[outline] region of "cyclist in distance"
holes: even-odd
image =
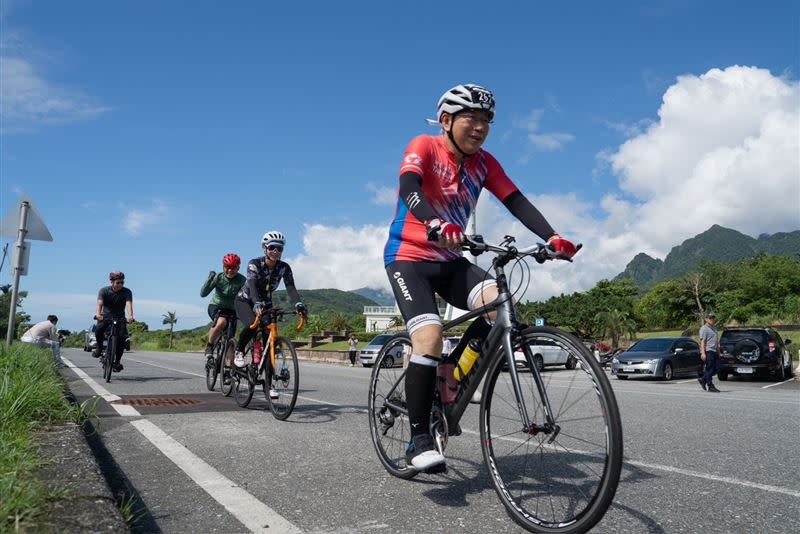
[[[445,457],[436,449],[429,427],[436,377],[436,368],[442,355],[442,324],[434,294],[438,293],[445,301],[458,308],[473,310],[495,300],[498,294],[495,279],[462,256],[460,247],[464,239],[463,230],[482,190],[486,187],[527,228],[547,243],[560,258],[569,259],[576,253],[575,245],[555,232],[542,214],[522,194],[493,156],[481,148],[488,135],[495,111],[495,98],[489,90],[474,84],[462,84],[449,89],[439,100],[437,118],[442,130],[441,135],[421,135],[413,139],[407,147],[399,171],[398,201],[384,252],[384,265],[397,302],[412,341],[412,353],[405,377],[405,391],[412,438],[406,449],[407,463],[419,471],[438,472],[444,469]],[[485,338],[490,328],[491,316],[474,320],[452,352],[456,359],[471,338]]]
[[[213,289],[214,293],[208,306],[208,315],[214,323],[209,331],[208,340],[205,350],[206,357],[212,356],[213,347],[226,327],[229,319],[236,321],[236,312],[234,308],[234,299],[246,281],[245,277],[239,273],[241,261],[239,256],[231,253],[224,256],[222,260],[223,272],[219,273],[210,270],[207,280],[203,285],[200,292],[200,297],[207,297]]]
[[[307,317],[307,310],[301,299],[295,287],[292,271],[290,265],[280,259],[286,243],[285,235],[278,231],[268,231],[262,238],[261,243],[265,256],[252,259],[248,262],[245,282],[235,299],[235,308],[237,317],[245,326],[239,337],[236,349],[234,364],[238,367],[246,366],[243,354],[248,343],[255,335],[256,331],[249,328],[258,313],[266,314],[272,306],[272,296],[282,279],[290,301],[294,302],[296,311],[302,315]],[[272,398],[278,398],[276,393],[270,391]],[[257,365],[258,361],[252,362]]]
[[[97,320],[96,331],[97,346],[93,354],[94,358],[99,358],[102,353],[105,333],[112,323],[112,318],[120,317],[125,318],[127,308],[127,323],[134,322],[133,302],[132,291],[125,286],[125,274],[119,271],[115,271],[108,274],[111,285],[101,288],[98,294],[95,318]],[[120,361],[125,348],[123,341],[128,337],[127,327],[123,325],[122,338],[118,344],[114,362],[112,368],[115,373],[124,370]]]

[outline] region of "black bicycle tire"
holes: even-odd
[[[384,447],[378,435],[380,430],[377,418],[386,416],[382,400],[380,406],[376,406],[377,389],[381,382],[381,373],[387,374],[392,373],[396,375],[396,368],[388,368],[383,366],[383,361],[391,349],[399,343],[404,342],[411,346],[411,341],[408,333],[400,333],[391,337],[384,345],[376,358],[371,375],[368,396],[368,412],[370,435],[375,451],[381,463],[389,474],[402,479],[410,479],[419,474],[417,470],[406,465],[404,455],[402,459],[402,465],[389,454]],[[401,442],[403,442],[404,428],[400,428]],[[404,395],[404,382],[397,388],[403,390],[400,395]],[[393,382],[391,378],[383,383]],[[410,429],[406,429],[408,433],[410,440]],[[401,425],[406,424],[401,421]]]
[[[221,354],[223,345],[222,340],[218,340],[214,346],[214,350],[212,351],[213,365],[210,366],[207,358],[205,367],[206,373],[206,386],[209,391],[214,391],[214,390],[219,373],[219,367],[218,363],[221,359],[223,355]]]
[[[263,387],[270,410],[275,418],[279,420],[285,420],[291,415],[296,403],[299,390],[299,363],[295,347],[289,339],[279,335],[275,340],[275,347],[281,347],[288,348],[291,355],[292,363],[292,368],[289,375],[295,378],[292,381],[290,402],[288,403],[288,407],[282,410],[277,407],[277,403],[270,398],[269,393],[271,379],[264,378]],[[265,375],[269,373],[265,368]],[[262,356],[268,358],[268,354]]]
[[[226,347],[225,353],[220,364],[220,389],[223,396],[228,397],[232,394],[233,382],[231,374],[230,367],[225,368],[225,357],[227,354],[228,349]],[[228,346],[234,344],[234,340],[229,339],[227,343]],[[228,382],[226,385],[225,380],[226,376],[229,378]]]
[[[607,419],[607,436],[608,450],[602,477],[596,493],[582,512],[569,520],[560,519],[552,522],[539,522],[539,518],[528,519],[533,515],[517,503],[495,467],[501,463],[494,455],[493,437],[490,430],[491,404],[495,385],[503,367],[504,357],[501,353],[493,363],[486,378],[480,410],[480,433],[483,456],[495,491],[509,514],[517,524],[529,531],[548,533],[587,532],[602,519],[612,502],[619,482],[623,452],[623,440],[619,409],[611,386],[605,373],[585,346],[573,335],[548,327],[532,327],[520,333],[525,339],[532,338],[538,333],[545,336],[558,339],[575,354],[579,354],[578,358],[581,366],[587,365],[591,370],[591,377],[602,401]]]
[[[114,335],[112,329],[112,335],[110,336],[107,348],[106,360],[103,368],[104,372],[104,378],[106,383],[110,383],[111,376],[113,372],[113,364],[115,360],[116,356],[116,335]],[[113,324],[112,327],[113,330]]]
[[[255,389],[255,385],[250,377],[249,370],[247,370],[245,377],[237,373],[231,382],[236,382],[233,386],[233,393],[234,399],[237,405],[242,408],[246,408],[252,399]],[[247,383],[247,388],[245,393],[240,393],[242,383]]]

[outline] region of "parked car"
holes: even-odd
[[[789,339],[783,340],[777,331],[771,328],[727,328],[720,334],[720,369],[718,375],[720,380],[727,380],[729,375],[738,376],[755,376],[770,377],[783,381],[792,375],[792,368],[791,351],[789,346],[793,342]]]
[[[534,364],[540,372],[546,366],[554,366],[563,365],[568,369],[574,369],[577,363],[576,359],[572,357],[566,349],[548,340],[539,340],[529,345],[533,354]],[[522,350],[517,350],[514,355],[517,365],[526,366],[524,354]]]
[[[611,374],[620,379],[626,379],[630,376],[644,376],[660,378],[667,380],[680,376],[688,376],[697,377],[702,365],[699,344],[691,338],[685,337],[660,337],[640,340],[624,352],[613,357],[611,367]]]
[[[97,345],[96,336],[96,324],[93,324],[85,333],[84,345],[83,350],[87,352],[90,352],[96,349]],[[125,341],[125,350],[130,351],[131,349],[131,338],[129,334]]]
[[[85,332],[85,336],[83,350],[87,352],[90,352],[97,348],[97,344],[95,332],[96,328],[96,324],[92,324],[90,328]]]
[[[374,364],[378,354],[384,344],[395,334],[380,334],[371,340],[359,353],[359,359],[364,367],[370,367]],[[403,360],[402,345],[397,345],[390,355],[390,359],[385,360],[385,365],[389,367],[397,365],[402,365]]]

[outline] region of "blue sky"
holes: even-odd
[[[457,8],[423,2],[304,2],[285,4],[258,2],[43,2],[10,0],[1,7],[2,111],[0,158],[0,217],[15,209],[23,193],[30,196],[54,237],[53,243],[33,242],[29,273],[20,284],[29,294],[23,308],[37,320],[56,312],[65,328],[86,328],[97,292],[110,270],[124,270],[133,293],[137,318],[159,328],[162,313],[176,309],[181,329],[205,323],[206,300],[199,298],[199,286],[227,251],[247,259],[258,256],[260,236],[269,229],[281,229],[290,239],[283,258],[293,264],[299,288],[388,287],[380,258],[388,224],[393,214],[397,171],[404,148],[414,135],[438,132],[425,124],[442,92],[457,83],[476,82],[492,89],[498,102],[495,123],[484,148],[493,153],[522,191],[541,209],[556,229],[586,244],[575,264],[539,267],[526,297],[537,298],[589,288],[602,278],[615,276],[640,250],[662,259],[671,247],[717,223],[753,235],[800,229],[799,10],[795,2],[539,2],[459,2]],[[490,237],[514,232],[523,244],[534,241],[487,192],[479,204],[478,230]],[[7,259],[0,283],[12,281]],[[754,205],[772,208],[754,218]]]

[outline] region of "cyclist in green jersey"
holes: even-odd
[[[207,279],[200,291],[201,297],[206,297],[213,289],[214,293],[208,307],[208,313],[213,323],[208,336],[208,342],[205,349],[205,357],[210,357],[217,340],[225,329],[229,320],[236,321],[236,314],[234,306],[234,298],[246,281],[246,277],[239,272],[241,261],[239,256],[231,253],[223,256],[223,272],[217,273],[210,271]]]

